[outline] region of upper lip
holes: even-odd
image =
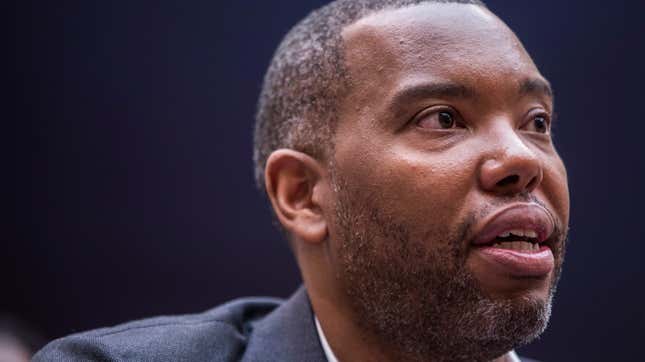
[[[524,203],[509,206],[493,214],[485,219],[473,239],[472,245],[483,245],[492,244],[499,234],[515,229],[530,230],[536,232],[538,243],[542,243],[548,240],[554,232],[555,227],[555,223],[551,215],[545,208],[538,204],[534,203]]]

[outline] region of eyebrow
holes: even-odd
[[[476,97],[476,92],[472,89],[458,83],[452,82],[422,82],[414,84],[402,86],[392,97],[388,107],[390,112],[399,116],[406,109],[406,105],[418,100],[433,98],[456,98],[467,99]]]
[[[549,82],[543,79],[539,78],[529,78],[525,79],[520,83],[519,92],[521,96],[532,94],[545,95],[549,97],[549,98],[553,98],[553,91]]]
[[[434,98],[470,99],[477,97],[477,92],[473,89],[462,84],[451,82],[422,82],[424,83],[415,84],[408,86],[404,86],[398,91],[396,91],[390,104],[390,108],[394,110],[400,109],[405,105],[415,100],[421,99]],[[526,78],[519,83],[518,94],[520,96],[533,95],[546,96],[553,99],[553,92],[549,82],[541,78]]]
[[[392,105],[397,106],[416,99],[431,98],[472,98],[476,95],[475,91],[461,84],[450,82],[442,82],[438,83],[422,83],[409,86],[405,86],[400,90],[396,92],[392,99]]]

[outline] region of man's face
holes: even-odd
[[[454,358],[492,358],[535,337],[545,328],[550,310],[550,302],[563,258],[569,203],[565,168],[552,143],[550,131],[553,104],[548,85],[514,35],[493,15],[478,6],[455,4],[428,4],[401,9],[385,11],[364,18],[344,29],[345,58],[351,80],[349,95],[341,102],[331,175],[336,197],[329,229],[338,279],[349,295],[357,322],[386,342],[397,345],[409,354],[438,355],[451,351]]]

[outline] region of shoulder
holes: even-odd
[[[34,357],[33,361],[65,361],[86,360],[99,361],[136,361],[154,360],[195,361],[222,361],[237,360],[242,354],[255,322],[263,318],[281,304],[281,300],[273,298],[242,298],[222,305],[200,314],[151,318],[132,322],[108,328],[104,328],[68,336],[51,342]]]

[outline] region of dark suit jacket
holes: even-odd
[[[73,335],[53,341],[35,355],[33,361],[234,361],[322,362],[326,361],[316,329],[310,303],[305,289],[302,287],[286,302],[271,298],[246,298],[233,301],[200,314],[147,319]]]

